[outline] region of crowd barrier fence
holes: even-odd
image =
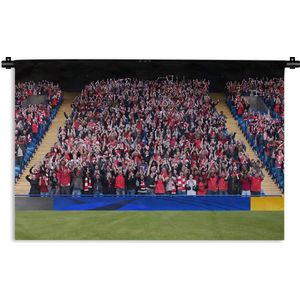
[[[51,209],[57,211],[71,211],[94,210],[144,211],[182,211],[186,210],[197,211],[284,211],[284,197],[275,195],[259,197],[252,196],[228,195],[224,196],[218,195],[194,196],[170,195],[165,195],[161,196],[155,195],[102,195],[98,196],[88,195],[77,196],[65,195],[58,195],[51,197],[30,197],[27,195],[16,195],[16,210],[47,210]]]

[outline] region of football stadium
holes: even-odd
[[[15,104],[15,238],[19,240],[284,240],[284,88],[283,69],[280,62],[185,61],[175,60],[116,60],[74,61],[16,61]]]

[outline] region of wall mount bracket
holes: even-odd
[[[6,57],[6,59],[1,62],[2,69],[3,68],[10,69],[15,67],[14,61],[11,60],[11,57]]]
[[[296,57],[290,57],[290,60],[286,63],[286,67],[292,69],[294,69],[300,67],[300,61],[296,61],[295,58]]]

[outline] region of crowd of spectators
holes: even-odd
[[[262,79],[258,79],[248,78],[250,79],[245,79],[241,82],[231,81],[227,83],[227,91],[230,96],[256,96],[260,96],[268,107],[273,118],[279,118],[284,116],[284,78],[277,78],[267,79],[269,78]]]
[[[60,102],[62,98],[62,92],[59,87],[52,82],[44,81],[36,83],[31,81],[29,82],[20,82],[16,84],[15,89],[15,159],[16,169],[15,171],[17,176],[20,174],[24,166],[29,160],[50,123],[52,119],[57,111]],[[46,103],[34,104],[30,104],[27,100],[29,96],[45,95]]]
[[[222,112],[217,112],[216,107],[218,101],[214,101],[208,94],[210,84],[208,80],[173,81],[173,79],[167,78],[148,81],[133,79],[115,79],[93,82],[85,86],[80,95],[74,99],[71,116],[66,115],[65,127],[60,128],[57,142],[46,155],[40,164],[31,169],[27,179],[31,185],[30,194],[52,195],[57,194],[78,196],[82,194],[98,195],[103,194],[154,194],[159,195],[170,194],[203,195],[230,194],[257,195],[262,192],[261,185],[263,178],[261,161],[250,160],[246,153],[246,146],[226,130],[226,118]]]
[[[283,188],[284,182],[284,136],[283,101],[283,78],[275,78],[269,81],[259,80],[243,80],[242,83],[227,83],[227,90],[229,94],[228,103],[235,117],[237,118],[242,129],[252,146],[256,151],[261,159],[267,167],[271,174],[278,184],[280,188]],[[254,110],[250,111],[250,106],[246,96],[248,92],[253,90],[257,90],[257,95],[265,97],[272,105],[270,113],[266,114]]]

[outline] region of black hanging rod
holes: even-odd
[[[286,63],[285,67],[287,68],[294,69],[300,67],[300,61],[296,61],[295,57],[290,57],[290,60],[288,61],[286,61]],[[10,69],[15,67],[15,63],[14,62],[11,58],[12,57],[6,57],[6,59],[1,62],[2,69],[3,68]]]

